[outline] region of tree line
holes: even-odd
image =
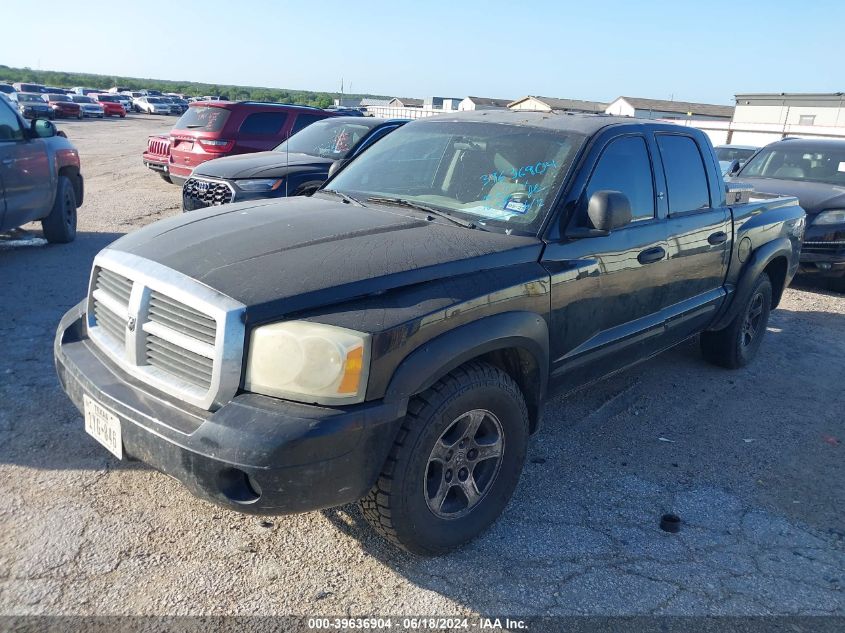
[[[0,80],[10,83],[19,82],[35,83],[57,87],[68,87],[81,86],[106,90],[113,86],[121,86],[133,90],[150,89],[193,96],[217,95],[226,100],[248,100],[306,105],[324,108],[333,105],[333,98],[340,97],[339,93],[335,93],[217,84],[211,84],[195,82],[149,79],[47,70],[34,70],[30,68],[14,68],[0,64]],[[379,95],[358,94],[344,94],[344,98],[387,98]]]

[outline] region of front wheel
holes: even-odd
[[[516,486],[523,467],[528,442],[528,415],[523,395],[511,377],[491,364],[473,362],[455,370],[409,403],[408,412],[380,476],[372,490],[361,502],[362,510],[369,523],[385,538],[410,552],[423,555],[441,554],[469,542],[494,522],[505,508]]]
[[[74,188],[69,178],[59,175],[56,199],[49,215],[42,220],[42,228],[45,239],[51,243],[68,243],[75,239],[77,224],[77,203]]]
[[[768,275],[764,272],[758,277],[753,286],[750,295],[742,309],[726,328],[721,330],[701,333],[700,344],[704,358],[709,362],[731,369],[741,368],[751,362],[758,352],[767,327],[772,303],[772,286]]]

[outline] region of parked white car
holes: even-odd
[[[160,97],[150,96],[143,96],[133,100],[133,107],[136,112],[151,114],[158,114],[169,115],[171,112],[171,105],[163,101]]]
[[[89,96],[80,95],[70,95],[72,101],[80,105],[82,114],[85,117],[89,117],[104,118],[104,108],[96,100]]]

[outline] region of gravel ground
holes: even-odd
[[[590,614],[613,615],[654,614],[845,614],[845,439],[842,379],[845,374],[845,297],[809,287],[789,289],[773,318],[759,357],[752,367],[731,373],[703,363],[694,341],[571,397],[553,400],[546,409],[544,428],[532,441],[524,476],[505,515],[491,530],[465,549],[441,559],[419,559],[396,551],[368,531],[356,506],[268,520],[239,515],[196,500],[173,480],[141,464],[118,462],[84,432],[81,416],[59,389],[52,364],[51,341],[60,315],[83,297],[93,255],[110,241],[149,222],[178,213],[179,191],[140,165],[147,134],[167,130],[173,119],[136,116],[124,120],[60,123],[81,152],[87,190],[76,243],[60,246],[0,243],[0,614],[441,614]],[[659,517],[670,510],[685,521],[679,535],[658,530]]]

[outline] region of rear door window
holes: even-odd
[[[217,132],[221,131],[229,117],[230,113],[228,109],[217,107],[189,107],[187,111],[182,115],[175,125],[173,129],[190,131],[213,132]]]
[[[618,191],[626,195],[630,202],[633,221],[652,219],[655,214],[654,189],[651,163],[645,140],[639,136],[623,136],[615,139],[604,149],[587,186],[586,197],[587,201],[594,192],[606,190]]]
[[[701,153],[695,140],[688,136],[672,134],[657,134],[656,138],[666,176],[669,211],[670,215],[710,208],[709,190],[706,171]]]
[[[240,127],[240,133],[245,135],[264,136],[275,136],[282,130],[287,120],[288,116],[288,112],[261,112],[248,115]]]

